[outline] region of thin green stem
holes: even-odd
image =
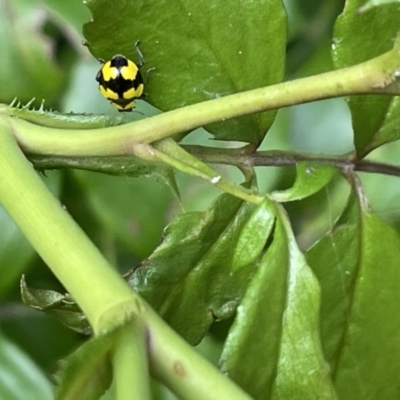
[[[258,195],[247,189],[231,182],[223,177],[210,167],[184,150],[173,139],[164,139],[151,145],[135,145],[135,154],[151,161],[161,161],[181,171],[201,178],[212,184],[222,190],[246,201],[257,204],[263,201],[263,197]]]
[[[278,167],[289,166],[294,166],[301,162],[306,161],[335,167],[344,173],[350,171],[354,171],[387,175],[400,177],[400,166],[368,160],[358,160],[354,152],[338,155],[323,156],[315,154],[304,154],[295,152],[275,150],[261,151],[252,153],[248,153],[245,148],[232,149],[216,148],[190,145],[182,147],[195,157],[207,163],[231,165],[239,167],[272,166]]]
[[[301,153],[272,150],[268,151],[261,151],[248,154],[245,148],[229,149],[187,145],[181,147],[193,156],[206,163],[230,165],[239,167],[240,169],[258,166],[273,166],[278,167],[291,166],[295,166],[298,162],[305,161],[333,166],[344,172],[351,170],[362,172],[394,176],[400,177],[400,166],[368,160],[356,160],[354,153],[350,153],[334,156],[323,156],[315,154],[301,154]],[[120,156],[113,161],[114,157],[103,158],[99,157],[84,158],[80,157],[61,157],[37,156],[28,157],[38,170],[70,168],[75,168],[100,171],[106,173],[111,173],[115,175],[121,174],[125,174],[130,168],[134,169],[135,164],[130,164],[133,158],[124,157],[125,167],[121,173],[120,162]]]
[[[113,355],[113,368],[115,376],[116,392],[116,400],[150,400],[151,398],[148,360],[146,352],[146,335],[142,322],[136,319],[133,323],[129,323],[122,331],[116,348]]]
[[[139,143],[149,143],[209,124],[254,113],[322,99],[356,94],[379,93],[389,89],[397,90],[393,82],[400,67],[400,57],[399,50],[396,46],[393,50],[366,62],[350,67],[313,76],[236,94],[192,105],[124,125],[99,129],[81,130],[56,129],[32,124],[22,120],[8,116],[5,108],[1,112],[13,129],[19,143],[26,153],[71,156],[95,156],[132,154],[133,145]]]
[[[289,151],[276,150],[260,151],[253,152],[244,147],[235,149],[215,148],[193,145],[188,146],[182,146],[185,150],[195,157],[207,163],[232,165],[240,167],[271,166],[292,166],[302,161],[307,161],[339,167],[346,164],[350,165],[356,163],[355,156],[353,152],[340,155],[335,155],[323,156],[316,154],[308,154]]]

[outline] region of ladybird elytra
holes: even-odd
[[[102,86],[99,87],[100,91],[104,97],[110,100],[117,100],[119,98],[117,93],[113,92],[112,90],[106,89]]]
[[[127,66],[123,66],[120,71],[122,77],[127,80],[134,80],[137,75],[139,71],[139,68],[136,66],[137,65],[130,60],[127,60],[128,64]]]
[[[142,96],[143,92],[143,84],[140,84],[138,88],[136,89],[132,88],[126,91],[123,95],[125,99],[128,99],[139,98]]]
[[[101,71],[103,78],[106,82],[110,81],[111,79],[115,79],[118,77],[119,73],[118,69],[114,67],[111,66],[112,59],[109,61],[108,61],[102,66]]]

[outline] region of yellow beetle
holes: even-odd
[[[140,70],[145,63],[143,56],[138,46],[140,41],[137,41],[134,46],[139,60],[139,64],[136,64],[122,55],[118,54],[114,56],[107,63],[103,60],[99,59],[102,65],[96,77],[97,82],[99,82],[99,89],[103,96],[109,100],[111,104],[121,112],[131,111],[135,106],[135,99],[140,99],[144,97],[144,81]],[[149,73],[154,69],[147,70],[147,79]]]

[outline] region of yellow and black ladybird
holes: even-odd
[[[109,100],[111,104],[121,112],[131,111],[135,106],[135,99],[139,99],[144,97],[144,81],[140,69],[144,64],[144,58],[138,47],[139,41],[135,42],[135,49],[140,63],[136,64],[121,54],[114,55],[109,61],[99,60],[102,65],[95,79],[99,82],[99,89],[103,96]]]

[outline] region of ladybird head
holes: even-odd
[[[118,55],[113,56],[110,61],[110,66],[113,67],[120,69],[121,68],[125,66],[128,66],[128,60],[127,58],[123,56],[118,54]]]

